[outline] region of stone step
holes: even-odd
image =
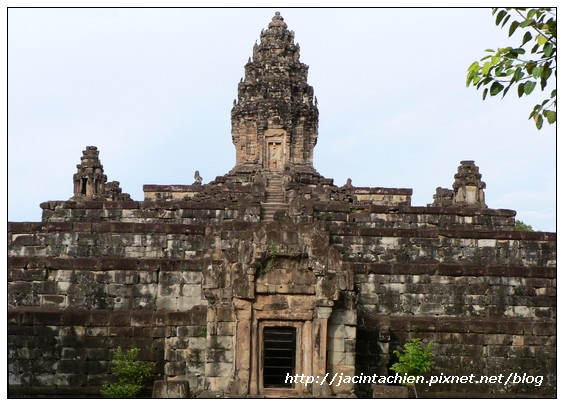
[[[278,189],[282,188],[283,183],[282,180],[283,179],[269,179],[267,183],[267,189],[274,188]]]
[[[272,202],[276,200],[277,200],[283,203],[284,201],[284,194],[283,192],[271,193],[267,192],[266,195],[266,201],[268,202]]]
[[[281,177],[272,177],[268,179],[267,187],[266,188],[265,203],[270,204],[284,204],[285,202],[283,185],[283,181]],[[265,209],[267,214],[270,215],[272,210],[270,209]],[[275,211],[280,209],[276,209]]]
[[[278,211],[283,211],[287,212],[289,207],[287,204],[281,203],[270,203],[266,202],[268,203],[263,203],[261,207],[261,219],[264,221],[273,221],[274,217],[274,214]]]

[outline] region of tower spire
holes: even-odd
[[[236,160],[235,171],[241,171],[263,169],[273,171],[295,170],[299,172],[313,170],[313,149],[317,142],[318,128],[318,112],[314,98],[313,88],[307,84],[308,66],[300,61],[300,46],[294,43],[294,32],[287,29],[287,25],[280,13],[276,12],[266,30],[262,30],[259,43],[254,45],[252,57],[245,66],[245,76],[238,86],[238,100],[233,107],[231,114],[233,142],[236,148]]]

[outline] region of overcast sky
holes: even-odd
[[[341,186],[351,177],[354,186],[413,188],[413,206],[431,204],[436,187],[451,187],[460,160],[475,160],[486,183],[486,204],[491,208],[515,209],[519,219],[539,230],[556,231],[556,125],[537,131],[527,115],[542,96],[534,94],[519,100],[513,92],[504,99],[481,99],[481,92],[464,86],[467,67],[484,55],[484,49],[519,44],[495,25],[489,8],[414,9],[297,9],[293,8],[211,9],[21,9],[8,10],[8,220],[13,221],[40,221],[40,202],[69,199],[73,193],[73,176],[85,146],[97,145],[108,181],[115,180],[136,200],[143,200],[143,184],[192,184],[194,171],[199,170],[206,183],[228,172],[235,164],[235,150],[231,140],[230,111],[244,67],[261,32],[278,9],[301,46],[301,61],[310,66],[308,83],[315,88],[320,116],[318,143],[314,153],[314,167]]]

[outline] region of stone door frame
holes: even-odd
[[[288,140],[288,135],[286,131],[282,129],[267,129],[264,134],[265,140],[264,147],[265,169],[276,171],[283,171],[289,161]],[[271,146],[276,145],[280,149],[279,156],[279,161],[277,161],[274,167],[272,165]]]
[[[294,374],[303,374],[304,364],[307,365],[311,354],[309,351],[304,351],[304,341],[309,341],[307,337],[304,337],[310,330],[311,321],[305,320],[300,321],[282,320],[259,320],[256,335],[257,339],[256,344],[253,349],[253,359],[256,360],[257,368],[253,368],[251,372],[257,379],[259,394],[271,397],[287,397],[296,396],[302,394],[305,388],[302,383],[295,383],[292,388],[265,388],[263,383],[264,365],[264,327],[292,327],[296,329],[295,369]]]

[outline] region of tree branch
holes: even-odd
[[[531,27],[542,36],[548,39],[546,40],[550,42],[552,42],[555,46],[556,44],[556,40],[553,36],[549,37],[544,33],[537,28],[535,24],[528,26]],[[516,12],[525,20],[527,20],[527,18],[522,14],[520,10],[515,9]]]

